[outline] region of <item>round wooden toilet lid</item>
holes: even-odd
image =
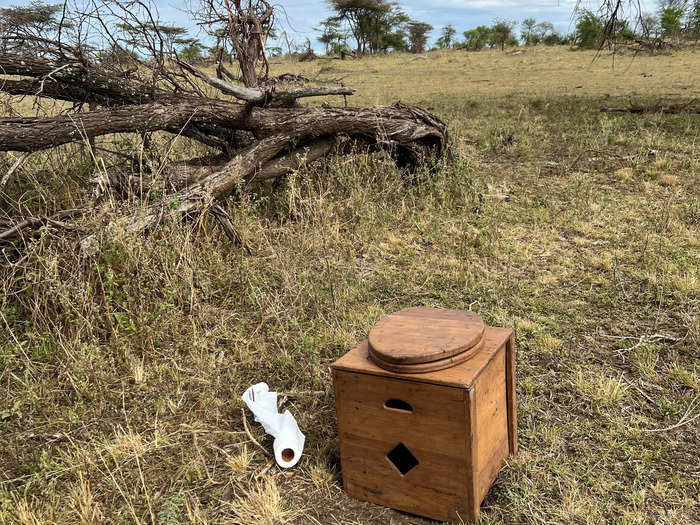
[[[422,307],[402,309],[379,320],[370,331],[368,339],[370,354],[379,365],[409,365],[441,361],[448,362],[449,358],[465,352],[470,356],[474,353],[469,351],[481,342],[485,327],[482,318],[474,312]],[[455,364],[456,359],[450,361]]]

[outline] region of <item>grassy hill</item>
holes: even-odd
[[[301,169],[277,188],[245,189],[226,206],[252,253],[235,248],[209,217],[193,225],[167,224],[147,238],[112,229],[98,232],[99,250],[94,256],[80,250],[77,237],[48,230],[19,253],[5,246],[0,255],[0,523],[180,523],[305,524],[428,523],[420,519],[349,499],[341,490],[330,363],[363,337],[380,316],[412,304],[474,310],[490,324],[516,328],[520,451],[502,471],[482,507],[482,523],[699,523],[700,507],[700,114],[601,114],[600,106],[689,102],[700,95],[700,53],[687,51],[668,56],[609,57],[559,48],[535,48],[516,53],[433,51],[424,59],[409,55],[296,63],[276,59],[275,73],[295,72],[321,80],[340,79],[357,89],[352,105],[386,104],[398,99],[429,108],[449,124],[455,157],[438,170],[407,181],[386,158],[361,154]],[[82,147],[68,147],[32,157],[0,198],[0,211],[48,211],[80,205],[92,164]],[[307,435],[305,454],[297,468],[281,472],[244,431],[240,395],[247,386],[263,379],[279,392]],[[182,139],[157,162],[194,155],[196,148]],[[272,444],[248,413],[249,429],[269,452]],[[99,210],[106,215],[118,204],[108,199]],[[12,106],[30,112],[30,100]]]

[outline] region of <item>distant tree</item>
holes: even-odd
[[[169,54],[172,54],[175,48],[175,45],[178,39],[187,34],[187,29],[183,27],[164,25],[158,25],[157,29],[163,40],[165,47]]]
[[[314,28],[315,31],[321,32],[321,35],[316,39],[324,45],[325,49],[325,54],[328,54],[329,50],[333,43],[339,42],[343,37],[343,32],[341,32],[341,19],[335,16],[331,16],[323,20],[319,24],[320,28]]]
[[[492,39],[492,28],[483,25],[464,32],[463,34],[465,38],[464,47],[470,50],[480,50],[487,46]]]
[[[189,40],[180,38],[187,34],[187,29],[182,27],[166,25],[154,25],[149,21],[142,21],[135,23],[124,22],[116,25],[120,32],[123,44],[131,46],[132,50],[137,49],[142,46],[146,38],[154,42],[162,42],[163,46],[163,50],[167,55],[172,55],[176,49],[176,45],[177,41],[186,42]]]
[[[407,41],[409,18],[399,7],[397,3],[386,0],[326,0],[335,13],[335,17],[343,24],[346,24],[356,43],[358,54],[373,53],[390,49],[404,49],[408,47]]]
[[[643,11],[644,2],[634,0],[600,0],[599,19],[603,25],[603,34],[600,41],[610,45],[618,38],[635,37],[635,33],[630,26],[630,19],[640,28],[641,37],[656,40],[662,37],[678,37],[689,36],[693,11],[699,0],[657,0],[658,9],[657,14],[659,21],[659,30],[657,35],[649,14]],[[585,11],[577,10],[577,20],[581,20]],[[663,42],[650,43],[650,48],[658,48]],[[627,23],[623,22],[626,15]],[[577,2],[578,6],[584,2]]]
[[[648,13],[644,13],[641,17],[639,21],[641,35],[645,38],[655,39],[661,37],[661,26],[658,17]]]
[[[428,33],[434,29],[432,25],[422,22],[413,21],[408,24],[408,44],[410,52],[415,53],[424,53],[428,38]]]
[[[566,38],[559,33],[555,31],[543,37],[542,43],[548,46],[559,45],[565,44],[567,42]]]
[[[0,9],[0,24],[3,34],[8,34],[12,32],[16,32],[38,36],[49,31],[55,30],[58,26],[57,16],[61,12],[62,4],[47,4],[42,1],[36,0],[31,2],[26,6],[14,6]]]
[[[544,40],[547,36],[555,32],[554,25],[550,22],[545,21],[537,24],[535,28],[536,33],[540,40]]]
[[[530,17],[523,20],[521,24],[521,39],[525,45],[536,45],[539,41],[539,37],[536,31],[537,23],[535,19]]]
[[[410,18],[405,12],[400,9],[396,3],[392,3],[375,22],[374,34],[372,40],[372,48],[373,52],[384,51],[391,49],[398,51],[407,51],[410,47],[408,42]]]
[[[575,43],[580,48],[587,49],[598,48],[602,43],[604,35],[604,25],[602,20],[592,12],[588,10],[582,10],[578,15],[575,33]]]
[[[517,39],[512,31],[517,24],[517,21],[497,20],[491,28],[491,44],[498,47],[503,51],[506,45],[517,45]]]
[[[403,28],[399,30],[386,33],[382,36],[382,43],[380,51],[386,51],[390,49],[396,51],[409,51],[408,32],[407,28],[404,30]]]
[[[347,43],[347,38],[343,36],[343,39],[335,42],[331,42],[330,49],[331,54],[340,55],[348,54],[352,54],[352,50]]]
[[[371,25],[370,19],[378,14],[380,7],[386,3],[382,0],[328,0],[328,4],[335,12],[338,19],[346,23],[356,42],[357,49],[357,53],[360,54],[366,51],[369,29]]]
[[[0,9],[0,49],[5,53],[11,48],[20,49],[24,52],[32,53],[32,47],[20,38],[6,39],[5,35],[11,35],[15,38],[24,36],[33,37],[53,38],[59,27],[58,15],[62,12],[62,4],[47,4],[39,0],[35,0],[24,6],[13,6]]]
[[[194,61],[203,58],[206,47],[196,38],[187,38],[185,39],[176,39],[174,44],[177,49],[178,55],[183,59],[187,61]]]
[[[436,42],[437,46],[442,49],[449,48],[453,47],[454,42],[454,38],[456,34],[455,28],[451,25],[446,25],[448,26],[443,27],[441,35]]]
[[[685,13],[685,9],[681,6],[671,6],[663,9],[660,14],[660,24],[663,36],[667,38],[679,38],[682,30],[682,23]]]

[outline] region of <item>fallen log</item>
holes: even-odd
[[[201,181],[224,167],[227,162],[226,155],[175,162],[167,164],[157,173],[150,173],[134,175],[122,170],[113,170],[107,173],[108,184],[120,194],[125,196],[132,195],[142,195],[152,191],[159,181],[163,181],[166,187],[173,191],[177,191]],[[310,164],[328,154],[337,143],[336,139],[328,138],[320,138],[308,145],[297,147],[292,151],[263,165],[250,176],[245,179],[245,183],[255,183],[267,181],[279,178],[306,165]]]
[[[31,89],[43,82],[45,89],[48,84],[60,85],[64,90],[77,89],[83,95],[76,99],[77,102],[93,102],[103,105],[112,106],[130,104],[141,104],[169,94],[168,90],[151,88],[143,79],[134,79],[123,71],[110,71],[102,67],[88,62],[70,58],[60,60],[28,55],[20,55],[8,53],[0,53],[0,72],[4,75],[10,75],[38,79],[38,84],[33,84]],[[0,90],[5,91],[2,84],[8,80],[0,80]],[[53,97],[48,91],[45,96]],[[30,96],[35,93],[22,93]]]
[[[249,131],[260,138],[286,133],[299,138],[344,134],[369,138],[379,145],[389,148],[397,146],[412,149],[434,150],[434,154],[441,154],[447,146],[447,129],[440,120],[419,108],[402,104],[372,108],[348,108],[326,107],[302,108],[248,108],[244,105],[211,99],[185,98],[166,104],[161,102],[51,117],[0,118],[0,150],[30,152],[115,133],[146,132],[184,128],[196,124],[212,124],[226,129]]]
[[[49,117],[4,118],[0,119],[0,151],[36,151],[64,144],[116,133],[135,132],[139,133],[162,130],[179,130],[186,127],[187,123],[224,124],[228,127],[238,127],[245,121],[246,113],[244,106],[223,103],[212,99],[208,100],[181,98],[173,99],[173,103],[157,102],[148,104],[124,106],[116,108]]]

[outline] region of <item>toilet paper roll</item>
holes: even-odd
[[[297,423],[289,411],[285,411],[282,415],[283,418],[281,423],[280,430],[273,443],[273,447],[276,463],[283,468],[290,468],[297,464],[303,451],[305,440],[305,436],[299,429]]]
[[[281,414],[277,411],[277,393],[269,391],[267,383],[262,382],[248,388],[243,394],[242,399],[254,415],[256,421],[262,424],[266,433],[275,438],[273,448],[276,461],[281,468],[290,468],[297,464],[302,454],[305,441],[305,436],[299,429],[297,422],[288,410]]]

